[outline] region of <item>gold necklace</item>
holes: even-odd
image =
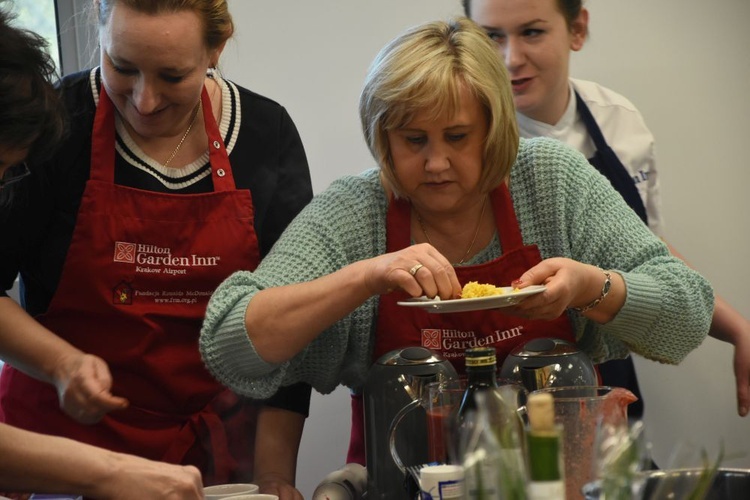
[[[460,265],[464,263],[466,259],[469,255],[476,241],[481,225],[481,223],[485,209],[486,203],[487,198],[485,196],[482,206],[480,216],[478,220],[474,235],[472,240],[464,255],[460,261],[453,265]],[[434,246],[430,238],[423,221],[419,213],[415,210],[418,222],[423,233],[429,244]]]
[[[192,119],[187,129],[178,144],[169,157],[163,165],[166,168],[176,155],[185,141],[197,119],[198,113],[201,108],[201,101],[199,101],[194,110]]]

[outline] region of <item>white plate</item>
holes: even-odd
[[[420,297],[397,302],[401,306],[422,308],[431,313],[444,313],[472,311],[507,307],[517,304],[525,297],[543,292],[547,288],[543,285],[532,285],[516,291],[513,287],[499,287],[505,292],[502,294],[475,298],[443,300],[437,299],[431,299],[427,297]]]

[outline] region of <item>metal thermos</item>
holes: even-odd
[[[598,384],[597,374],[592,361],[576,345],[560,339],[552,338],[536,338],[516,347],[506,358],[502,365],[500,372],[500,378],[515,380],[522,383],[528,391],[532,391],[550,387],[575,386],[592,386]]]
[[[409,347],[389,352],[378,359],[370,369],[363,393],[364,403],[366,457],[368,478],[367,500],[387,500],[410,499],[407,488],[407,467],[425,464],[428,459],[428,444],[426,428],[426,413],[422,398],[428,383],[457,379],[458,375],[452,365],[438,354],[424,347]]]

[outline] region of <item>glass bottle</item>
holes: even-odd
[[[564,469],[562,451],[562,430],[560,425],[555,423],[554,414],[554,403],[552,393],[531,393],[528,398],[527,405],[527,412],[529,423],[526,436],[527,441],[529,473],[530,478],[529,489],[529,500],[565,500]]]
[[[494,479],[485,480],[478,486],[475,481],[477,475],[472,476],[467,467],[466,480],[468,498],[504,499],[511,500],[525,499],[527,478],[524,454],[524,432],[523,421],[515,409],[504,401],[497,383],[497,375],[496,350],[491,347],[466,349],[465,355],[467,378],[467,387],[458,411],[457,419],[460,439],[459,452],[465,466],[467,457],[473,449],[472,457],[485,456],[492,464],[482,466],[486,473],[481,475],[482,479],[488,475],[490,468],[494,469]],[[484,452],[476,453],[476,444],[488,447]],[[476,493],[479,486],[484,489],[485,496],[481,496]],[[491,434],[491,439],[484,433],[485,427]]]

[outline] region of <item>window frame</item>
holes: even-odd
[[[55,0],[55,10],[60,56],[60,70],[61,77],[90,67],[93,61],[98,61],[98,48],[92,56],[89,52],[92,47],[97,47],[96,38],[97,34],[95,28],[87,17],[88,10],[91,0]]]

